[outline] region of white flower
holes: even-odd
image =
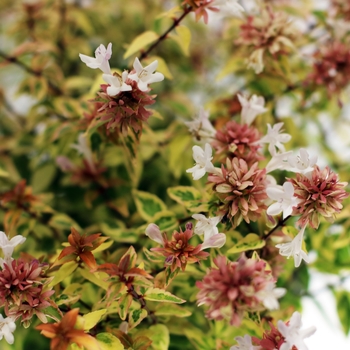
[[[219,216],[210,218],[206,218],[203,214],[195,214],[191,216],[197,221],[194,229],[194,233],[200,235],[204,234],[204,240],[202,244],[202,250],[209,248],[221,248],[226,242],[226,235],[222,233],[219,233],[218,228],[216,227],[223,217]]]
[[[16,325],[14,321],[14,318],[10,317],[6,317],[5,320],[1,314],[0,315],[0,341],[4,337],[7,342],[7,343],[12,345],[14,342],[14,337],[12,333],[15,331],[16,327]]]
[[[93,155],[88,145],[86,136],[82,133],[78,135],[78,144],[72,144],[71,147],[72,148],[76,149],[79,153],[83,155],[84,159],[86,160],[89,165],[91,170],[95,171],[96,170],[95,165],[93,159]]]
[[[295,156],[292,155],[288,156],[287,160],[289,165],[289,167],[285,167],[286,170],[292,171],[298,173],[305,174],[313,171],[314,169],[314,165],[316,164],[317,160],[317,156],[312,156],[310,157],[308,153],[305,149],[301,148],[299,151],[299,155]]]
[[[154,241],[164,246],[164,239],[161,232],[159,228],[156,224],[152,223],[148,225],[146,229],[145,234]]]
[[[221,221],[222,217],[220,216],[206,218],[203,214],[195,214],[191,217],[198,221],[197,222],[194,229],[194,233],[200,235],[204,234],[204,237],[207,238],[219,233],[217,226],[220,221]]]
[[[286,168],[288,157],[294,153],[291,151],[287,151],[289,152],[278,153],[274,154],[269,162],[266,167],[266,172],[268,173],[277,169],[278,169],[282,170]]]
[[[242,13],[246,11],[244,9],[238,2],[238,0],[215,0],[209,5],[212,7],[220,7],[220,13],[222,13],[226,15],[230,15],[240,17],[242,17]]]
[[[230,350],[260,350],[260,346],[254,346],[252,343],[252,337],[246,334],[244,337],[239,336],[235,338],[234,338],[237,342],[239,344],[231,347]]]
[[[110,96],[115,96],[121,92],[122,91],[131,91],[132,87],[131,86],[126,84],[125,82],[128,77],[128,72],[124,71],[120,77],[119,73],[118,75],[103,74],[102,77],[105,82],[110,85],[107,89],[107,94]]]
[[[215,128],[213,126],[209,120],[209,113],[202,108],[199,111],[198,115],[193,121],[185,122],[185,124],[189,129],[190,133],[195,136],[198,140],[202,140],[207,141],[215,136],[216,132]]]
[[[262,143],[267,143],[269,144],[268,148],[270,153],[272,156],[276,154],[276,148],[278,148],[281,152],[285,152],[285,149],[283,144],[281,143],[285,143],[287,142],[291,139],[291,135],[290,135],[286,133],[279,133],[282,131],[281,129],[284,123],[283,122],[275,124],[272,128],[270,124],[267,124],[268,128],[267,134],[260,140],[257,142]]]
[[[279,248],[279,254],[288,258],[290,258],[292,255],[294,259],[294,263],[295,267],[299,267],[302,260],[303,259],[308,264],[309,260],[307,253],[302,250],[302,246],[304,233],[306,226],[305,224],[295,238],[290,242],[276,245],[277,248]]]
[[[278,329],[285,339],[285,342],[281,345],[280,350],[290,350],[294,346],[299,350],[308,350],[308,347],[304,344],[304,339],[312,335],[316,331],[316,327],[312,326],[304,330],[300,330],[302,324],[301,320],[301,316],[299,312],[294,312],[288,324],[286,324],[280,320],[278,322]]]
[[[129,78],[137,82],[137,83],[139,90],[143,91],[147,91],[148,88],[148,84],[161,81],[164,80],[164,75],[158,72],[154,73],[158,65],[158,61],[156,60],[149,65],[144,68],[142,66],[138,58],[136,56],[133,66],[136,72],[137,73],[129,74]]]
[[[274,310],[279,309],[279,304],[277,299],[280,298],[285,295],[287,289],[283,288],[275,288],[275,283],[273,282],[269,282],[265,288],[266,289],[260,290],[257,294],[257,298],[260,299],[265,307],[270,310]]]
[[[238,93],[238,98],[240,103],[242,107],[241,116],[241,120],[242,124],[246,124],[250,125],[255,119],[257,115],[261,114],[267,111],[268,110],[264,107],[265,101],[263,97],[255,95],[251,96],[250,100],[247,99],[239,94]]]
[[[269,206],[267,210],[267,214],[274,216],[279,214],[283,211],[283,220],[287,217],[292,214],[293,208],[299,203],[299,199],[294,196],[294,189],[293,185],[289,182],[284,182],[283,186],[275,185],[267,187],[266,192],[269,198],[277,202]]]
[[[193,157],[196,162],[195,166],[191,168],[186,170],[187,173],[192,173],[193,179],[197,180],[201,178],[205,175],[206,172],[213,172],[215,168],[214,167],[211,161],[213,159],[212,154],[212,149],[210,145],[211,144],[206,143],[205,146],[205,150],[204,150],[200,147],[196,145],[192,147],[193,153]]]
[[[0,247],[3,251],[4,257],[3,259],[0,259],[0,265],[3,269],[4,266],[4,262],[9,265],[10,264],[12,260],[12,256],[14,249],[16,246],[25,242],[26,238],[20,235],[18,235],[14,236],[10,241],[7,236],[4,232],[0,231]]]
[[[108,43],[107,50],[103,44],[101,44],[95,51],[95,58],[91,57],[81,54],[79,54],[80,59],[89,67],[93,69],[99,68],[102,71],[106,74],[111,74],[109,62],[110,57],[111,59],[112,51],[112,43]]]

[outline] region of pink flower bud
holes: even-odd
[[[156,242],[164,246],[164,240],[162,236],[161,232],[159,228],[156,224],[152,223],[148,225],[145,232],[146,236],[147,236]]]

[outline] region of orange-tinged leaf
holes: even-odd
[[[87,266],[88,266],[92,269],[94,269],[98,266],[97,265],[96,261],[92,253],[88,251],[82,252],[79,256]]]

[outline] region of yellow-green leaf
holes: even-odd
[[[0,169],[0,177],[8,177],[10,174],[6,171],[1,168]]]
[[[151,31],[146,31],[135,38],[131,43],[128,48],[123,57],[125,59],[144,48],[148,45],[152,43],[157,40],[159,36],[155,32]]]
[[[113,335],[109,333],[98,333],[96,337],[97,342],[100,346],[100,350],[124,350],[124,346],[123,345],[118,338]]]
[[[158,225],[161,231],[170,231],[176,229],[179,225],[175,215],[173,212],[167,210],[156,213],[153,217],[152,222],[157,225]]]
[[[157,288],[149,288],[144,295],[144,299],[146,300],[153,301],[171,303],[183,303],[187,301],[185,300],[180,298],[164,290]]]
[[[200,191],[193,187],[189,186],[179,186],[175,187],[171,187],[167,189],[167,192],[170,198],[171,198],[175,201],[181,204],[186,204],[184,203],[190,202],[194,200],[199,200],[201,199],[201,195]]]
[[[133,195],[138,212],[143,219],[147,221],[152,221],[155,214],[156,214],[161,211],[166,210],[166,206],[162,200],[156,196],[148,192],[136,191],[137,190],[133,191]]]
[[[44,164],[36,169],[35,170],[31,178],[31,184],[34,193],[38,193],[42,192],[48,188],[53,180],[55,176],[57,171],[57,167],[53,162],[49,162],[49,163]]]
[[[262,239],[256,234],[250,233],[237,242],[232,248],[227,251],[227,254],[234,254],[250,250],[260,249],[260,248],[264,247],[266,242]]]
[[[155,314],[157,316],[167,316],[186,317],[190,316],[192,313],[184,308],[178,305],[174,304],[160,304],[156,307]]]
[[[96,325],[100,320],[102,316],[106,313],[107,309],[102,309],[100,310],[95,311],[85,314],[83,317],[85,322],[84,323],[84,331],[88,331]]]
[[[71,218],[68,215],[61,213],[57,214],[55,214],[50,220],[48,224],[50,226],[59,229],[70,230],[70,229],[72,226],[77,229],[79,230],[81,229],[79,225]]]
[[[109,283],[104,281],[101,276],[104,273],[98,272],[93,273],[85,269],[79,269],[80,274],[87,280],[106,290],[108,289],[109,285]]]
[[[175,31],[177,35],[172,37],[178,43],[182,50],[185,55],[188,56],[189,54],[189,48],[191,40],[191,33],[188,27],[182,25],[176,27]]]
[[[50,282],[49,287],[52,287],[56,285],[62,281],[67,277],[69,276],[77,269],[78,265],[76,261],[71,261],[61,266],[59,270],[54,272],[54,279]]]
[[[168,328],[164,325],[160,324],[158,324],[150,327],[149,326],[149,331],[146,335],[152,340],[151,349],[154,350],[168,350],[170,342],[170,337]]]
[[[136,309],[129,313],[128,321],[129,325],[129,329],[136,327],[139,323],[140,324],[143,319],[147,317],[148,314],[146,310],[144,309]]]

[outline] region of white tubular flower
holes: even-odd
[[[205,111],[202,107],[199,111],[198,115],[193,121],[185,122],[184,123],[189,129],[190,133],[194,136],[199,140],[210,141],[208,140],[212,138],[215,136],[216,132],[215,128],[213,126],[209,120],[209,112]]]
[[[207,218],[202,214],[195,214],[191,217],[198,221],[197,222],[194,229],[194,233],[200,235],[204,234],[204,237],[207,238],[219,233],[217,226],[220,221],[221,221],[222,217],[220,216],[209,218],[211,217]]]
[[[295,267],[299,267],[302,260],[303,260],[307,263],[309,262],[309,258],[306,252],[305,253],[302,249],[303,238],[306,225],[300,230],[300,231],[294,239],[290,242],[276,245],[277,248],[279,248],[279,254],[288,258],[290,258],[292,255],[294,259],[294,263]]]
[[[224,15],[235,16],[241,18],[242,18],[242,13],[246,12],[245,11],[243,7],[238,3],[238,0],[214,0],[210,5],[210,6],[215,7],[220,7],[220,13],[223,13]]]
[[[299,199],[294,196],[294,189],[293,185],[289,182],[284,182],[283,186],[275,185],[267,187],[266,192],[269,198],[277,202],[269,206],[267,210],[267,214],[274,216],[279,214],[283,211],[283,219],[292,214],[293,208],[299,203]]]
[[[292,171],[298,173],[305,174],[313,171],[315,165],[317,161],[317,156],[311,156],[311,158],[306,150],[307,149],[301,148],[299,151],[299,155],[296,156],[292,155],[288,156],[287,160],[289,165],[290,166],[286,167],[286,170]]]
[[[4,256],[3,260],[1,257],[0,261],[0,265],[3,269],[4,268],[4,264],[5,262],[8,266],[10,264],[13,259],[12,258],[13,251],[16,246],[25,242],[26,238],[20,235],[18,235],[14,236],[10,241],[7,236],[4,232],[0,231],[0,247],[3,252]]]
[[[279,169],[281,170],[286,169],[286,165],[288,165],[288,157],[294,153],[291,151],[287,151],[289,152],[278,153],[274,154],[269,162],[266,167],[266,172],[268,173],[273,171]]]
[[[218,233],[214,235],[206,238],[206,236],[201,246],[201,250],[203,250],[209,248],[221,248],[226,242],[226,235],[223,233]]]
[[[308,350],[308,347],[304,344],[304,339],[309,337],[316,332],[316,327],[312,326],[304,330],[300,330],[302,324],[301,320],[301,316],[299,312],[294,312],[288,324],[286,324],[280,320],[278,322],[278,329],[285,339],[285,342],[281,345],[280,350],[289,350],[295,347],[299,350]]]
[[[121,76],[118,73],[117,75],[103,74],[102,77],[105,82],[110,85],[107,89],[107,94],[110,96],[115,96],[121,92],[122,91],[131,91],[132,87],[129,85],[125,83],[125,82],[128,77],[128,72],[124,71]]]
[[[262,348],[259,346],[254,346],[252,343],[252,337],[246,334],[244,337],[239,336],[233,339],[235,339],[235,340],[238,344],[231,347],[230,350],[259,350]]]
[[[287,289],[283,288],[275,288],[275,282],[271,282],[267,284],[266,288],[258,292],[257,295],[258,299],[260,299],[265,307],[270,310],[275,310],[279,309],[279,303],[277,299],[280,298],[285,295]]]
[[[242,124],[246,124],[250,125],[255,119],[257,115],[261,114],[267,111],[268,110],[264,107],[265,101],[263,97],[255,95],[251,96],[250,100],[247,99],[239,94],[237,96],[242,107],[241,116],[241,120]]]
[[[106,74],[111,74],[111,72],[109,62],[110,57],[111,59],[112,51],[112,43],[108,43],[107,50],[103,44],[101,44],[95,51],[95,58],[91,57],[81,54],[79,54],[80,59],[89,67],[93,69],[97,69],[98,68],[103,72]]]
[[[86,160],[89,165],[91,170],[94,171],[96,170],[95,165],[93,159],[93,155],[89,146],[87,140],[86,136],[82,133],[78,135],[78,144],[72,144],[71,147],[72,148],[76,149],[79,153],[80,154],[82,154],[85,160]]]
[[[12,345],[14,342],[14,335],[12,334],[15,330],[16,329],[16,325],[14,321],[14,318],[10,317],[3,318],[2,314],[0,314],[0,340],[4,339],[2,338],[4,337],[8,344]]]
[[[164,239],[161,232],[159,228],[156,224],[152,223],[148,225],[145,232],[146,236],[147,236],[154,241],[164,246]]]
[[[149,65],[144,68],[142,66],[138,58],[136,56],[133,66],[136,72],[137,73],[129,74],[129,78],[137,82],[137,83],[139,90],[143,91],[147,91],[148,87],[148,83],[149,84],[156,82],[159,82],[164,80],[164,75],[158,72],[154,73],[158,65],[158,61],[156,60]]]
[[[203,214],[195,214],[191,216],[197,221],[194,229],[194,233],[200,235],[204,234],[204,240],[202,244],[202,250],[209,248],[221,248],[226,242],[226,235],[222,233],[219,233],[218,228],[216,227],[223,217],[219,216],[210,218],[206,218]]]
[[[290,135],[286,133],[281,133],[281,129],[284,123],[283,122],[275,124],[272,128],[270,124],[267,124],[268,128],[267,134],[258,142],[261,143],[267,143],[269,144],[268,148],[271,155],[274,156],[276,153],[276,148],[278,148],[281,152],[285,152],[285,148],[283,144],[287,142],[291,139],[291,135]]]
[[[204,150],[200,147],[196,145],[192,147],[193,153],[193,157],[196,163],[196,165],[195,166],[191,168],[186,170],[187,173],[192,173],[193,179],[197,180],[203,177],[206,173],[207,172],[214,172],[214,167],[211,161],[213,159],[212,154],[212,149],[210,145],[211,144],[206,143],[205,145],[205,149]]]

